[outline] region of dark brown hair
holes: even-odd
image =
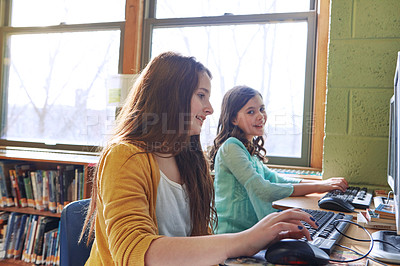
[[[202,150],[199,136],[189,136],[189,124],[191,108],[191,98],[199,84],[199,74],[204,72],[211,78],[211,72],[193,57],[188,57],[172,52],[165,52],[154,58],[145,68],[136,82],[118,116],[114,133],[103,150],[102,157],[113,144],[123,142],[135,144],[150,153],[158,153],[175,156],[182,180],[186,187],[189,199],[192,227],[192,235],[202,235],[209,234],[212,227],[216,222],[216,213],[214,203],[214,192],[213,181],[209,172],[209,165]],[[81,240],[87,230],[90,241],[93,237],[96,209],[97,188],[96,175],[92,188],[91,202],[81,236]]]
[[[240,128],[233,124],[233,120],[237,117],[238,112],[246,105],[249,100],[258,95],[262,98],[262,95],[257,91],[247,86],[237,86],[229,90],[229,91],[224,95],[221,108],[221,112],[217,128],[217,135],[214,140],[214,144],[209,152],[209,156],[211,163],[211,169],[214,169],[215,157],[220,146],[230,137],[234,137],[240,140],[245,146],[251,155],[255,155],[265,163],[268,159],[265,157],[266,151],[264,147],[264,140],[262,136],[255,137],[251,142],[246,139],[245,134]]]

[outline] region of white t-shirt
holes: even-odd
[[[179,237],[186,236],[190,236],[192,230],[191,226],[190,211],[189,200],[186,192],[185,185],[181,185],[172,181],[166,177],[164,173],[160,171],[161,177],[157,192],[156,211],[157,221],[160,235]]]

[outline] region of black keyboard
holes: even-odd
[[[320,210],[302,209],[304,211],[308,213],[314,217],[319,224],[319,228],[315,229],[307,223],[303,222],[304,226],[308,229],[313,240],[310,243],[322,249],[329,255],[337,242],[340,240],[342,235],[333,227],[333,222],[340,219],[345,220],[351,221],[354,217],[352,215],[348,215],[341,213],[336,213],[329,211]],[[350,223],[341,221],[343,222],[337,222],[336,227],[341,231],[339,232],[345,233],[350,224]]]
[[[324,195],[321,199],[327,197],[335,197],[340,198],[352,204],[355,208],[364,209],[369,208],[370,205],[373,198],[372,193],[368,192],[367,188],[353,187],[348,187],[346,191],[344,192],[343,192],[339,190],[333,190]]]

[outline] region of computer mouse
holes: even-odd
[[[276,264],[291,265],[323,265],[328,264],[329,260],[329,256],[321,249],[308,242],[302,240],[290,239],[283,239],[271,245],[266,251],[265,255],[265,259],[270,263]]]
[[[323,197],[325,198],[321,198],[318,202],[319,207],[325,209],[343,212],[352,212],[354,211],[354,207],[351,203],[344,200],[340,198],[334,197]]]

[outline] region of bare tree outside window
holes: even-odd
[[[197,2],[174,0],[157,0],[155,18],[149,18],[147,24],[151,25],[149,53],[152,58],[162,52],[170,50],[193,56],[206,65],[213,73],[211,102],[215,113],[208,119],[203,127],[201,139],[204,147],[211,146],[215,136],[223,94],[235,85],[247,85],[261,92],[267,111],[266,147],[268,156],[301,158],[304,154],[304,144],[310,131],[303,127],[304,123],[310,123],[308,116],[311,112],[309,108],[311,101],[310,95],[312,74],[310,67],[310,49],[314,48],[309,33],[312,24],[308,18],[300,18],[299,14],[310,9],[310,1],[287,1],[283,0],[263,1],[254,0],[244,3],[244,1],[229,1],[229,5],[224,1],[203,1]],[[199,16],[197,21],[186,19],[191,16]],[[289,14],[280,12],[294,12]],[[222,15],[222,17],[208,17]]]
[[[105,136],[105,128],[104,124],[107,119],[106,100],[106,81],[110,74],[115,74],[118,69],[119,31],[107,31],[105,32],[79,33],[60,33],[37,35],[16,35],[11,38],[12,46],[10,50],[10,64],[8,88],[8,101],[7,123],[3,134],[9,139],[26,139],[27,130],[30,141],[45,141],[49,143],[65,143],[98,145]]]
[[[107,106],[107,80],[118,73],[120,62],[120,44],[125,11],[125,1],[87,0],[83,1],[41,0],[36,1],[22,0],[14,1],[10,5],[11,22],[3,38],[7,40],[4,64],[3,98],[6,104],[3,105],[2,138],[8,141],[15,141],[37,143],[44,143],[49,145],[60,144],[90,146],[101,146],[107,138],[108,130],[113,122],[116,114]],[[96,11],[92,12],[95,4]]]

